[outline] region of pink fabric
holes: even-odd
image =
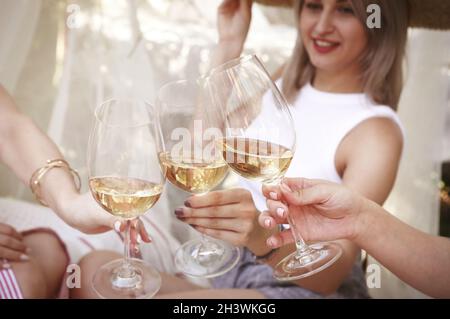
[[[95,250],[95,247],[88,241],[84,238],[82,237],[78,237],[79,240],[88,247],[90,248],[88,249]]]
[[[5,260],[2,267],[4,268],[0,270],[0,299],[24,299],[19,285],[14,274],[7,261]]]

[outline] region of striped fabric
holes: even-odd
[[[0,299],[23,299],[20,287],[12,270],[6,260],[3,263],[3,269],[0,269]]]

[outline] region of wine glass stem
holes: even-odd
[[[203,233],[201,233],[201,242],[200,249],[198,253],[200,254],[202,249],[207,250],[209,247],[211,243],[211,239],[206,235]],[[196,194],[195,196],[200,196],[204,195],[208,193],[208,191],[205,192],[200,194]]]
[[[290,229],[293,236],[295,242],[296,248],[297,257],[300,258],[308,254],[309,250],[309,247],[305,242],[300,234],[300,233],[295,223],[294,219],[292,219],[288,211],[287,219],[290,226]],[[278,187],[283,177],[279,177],[279,178],[271,183],[267,185],[273,184],[271,185],[278,185]],[[285,201],[284,204],[286,204]]]
[[[304,255],[308,250],[308,246],[303,239],[300,234],[294,221],[291,217],[289,213],[288,214],[287,218],[289,223],[292,234],[294,238],[297,252],[297,256],[300,257]]]
[[[134,273],[134,270],[131,264],[130,260],[131,256],[130,243],[131,230],[132,220],[127,220],[126,223],[126,227],[124,237],[124,260],[123,264],[121,268],[120,275],[123,278],[128,278],[133,277]]]
[[[208,236],[207,236],[203,233],[201,233],[201,240],[203,244],[207,244],[209,243],[209,239]]]

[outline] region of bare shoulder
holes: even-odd
[[[363,144],[369,142],[376,144],[379,147],[384,147],[397,149],[401,149],[403,145],[403,134],[398,124],[391,119],[386,117],[374,117],[361,122],[346,136],[358,144]]]
[[[399,125],[390,118],[382,117],[375,117],[363,121],[353,128],[343,140],[342,145],[346,144],[346,148],[350,150],[354,148],[363,148],[370,152],[369,146],[377,146],[373,151],[388,150],[396,150],[401,151],[403,144],[403,135]]]
[[[384,202],[393,186],[400,161],[403,145],[403,137],[400,127],[392,120],[388,118],[371,118],[362,122],[353,129],[343,140],[337,149],[335,160],[336,169],[346,185],[356,190],[365,196],[381,205]],[[368,179],[372,182],[367,183]]]
[[[341,176],[346,168],[353,162],[359,162],[359,164],[372,165],[377,163],[383,166],[388,163],[397,165],[400,159],[403,147],[403,135],[399,125],[390,118],[382,117],[374,117],[361,122],[348,133],[341,142],[336,152],[335,159],[335,163],[337,171]]]

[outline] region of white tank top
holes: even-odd
[[[388,118],[395,122],[403,132],[402,126],[396,113],[388,106],[375,104],[366,94],[341,94],[322,92],[307,84],[301,90],[296,100],[290,109],[296,127],[296,150],[290,166],[285,177],[300,177],[322,179],[340,183],[342,180],[335,168],[335,154],[340,143],[347,134],[361,122],[370,118],[379,117]],[[266,210],[266,202],[261,192],[261,183],[247,180],[239,177],[239,185],[251,191],[256,206],[259,211]],[[263,111],[275,105],[271,94],[263,98]],[[267,116],[270,112],[262,112],[260,116]]]

